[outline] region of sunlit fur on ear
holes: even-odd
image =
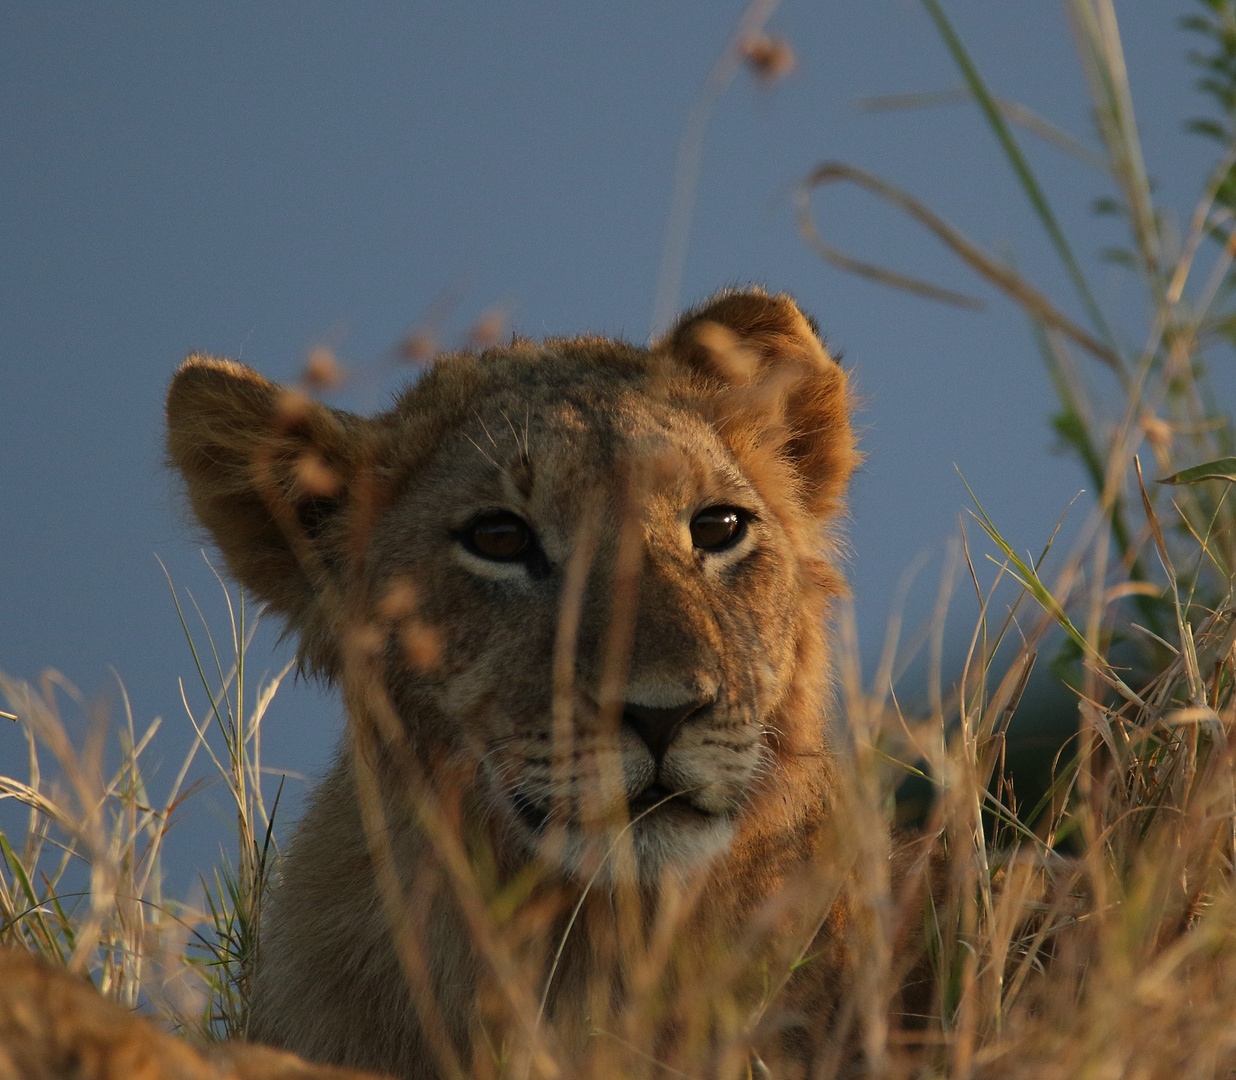
[[[792,466],[797,488],[808,512],[819,519],[837,514],[850,477],[860,458],[849,421],[852,399],[846,372],[831,358],[813,323],[786,294],[771,296],[759,289],[746,291],[724,293],[684,315],[661,346],[678,362],[714,381],[727,410],[746,409],[753,421],[762,415],[765,435],[775,439],[780,457]]]

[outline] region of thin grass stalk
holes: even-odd
[[[1097,334],[1117,360],[1114,369],[1119,377],[1122,372],[1115,337],[1092,293],[1081,269],[1042,189],[980,74],[937,0],[923,0],[924,6],[935,24],[945,44],[1014,171],[1023,190],[1049,238]]]

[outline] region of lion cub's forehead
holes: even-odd
[[[546,525],[599,496],[604,500],[620,500],[634,467],[677,504],[686,505],[706,490],[722,488],[732,493],[744,480],[715,427],[709,422],[707,405],[687,373],[651,352],[598,338],[510,349],[480,357],[462,355],[444,358],[399,408],[412,424],[417,413],[446,414],[430,458],[412,466],[407,492],[416,503],[461,519],[487,508],[513,510]]]
[[[617,479],[632,467],[645,468],[668,456],[693,458],[695,473],[727,469],[727,456],[722,442],[689,393],[683,394],[685,383],[649,364],[632,363],[630,354],[619,353],[615,363],[598,363],[595,356],[550,353],[499,365],[478,388],[469,414],[462,416],[458,434],[477,446],[479,456],[509,476],[521,478],[527,495],[534,485],[542,489],[573,485],[592,477]]]
[[[481,358],[473,403],[474,411],[483,415],[506,415],[521,409],[526,419],[538,418],[563,430],[605,432],[612,437],[620,427],[621,418],[664,398],[667,377],[648,352],[599,340],[595,342],[564,343],[562,348],[515,350]]]

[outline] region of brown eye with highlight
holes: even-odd
[[[534,535],[530,526],[513,512],[502,511],[484,515],[474,520],[464,529],[460,538],[465,547],[472,553],[488,560],[502,562],[519,561],[525,559],[534,548]]]
[[[741,540],[746,532],[749,513],[739,508],[725,505],[706,508],[695,515],[689,526],[693,547],[708,552],[718,552],[728,549]]]

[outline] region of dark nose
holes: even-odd
[[[710,701],[692,701],[678,706],[662,708],[626,703],[624,707],[623,722],[632,728],[647,746],[656,761],[660,762],[677,732],[687,718],[707,706]]]

